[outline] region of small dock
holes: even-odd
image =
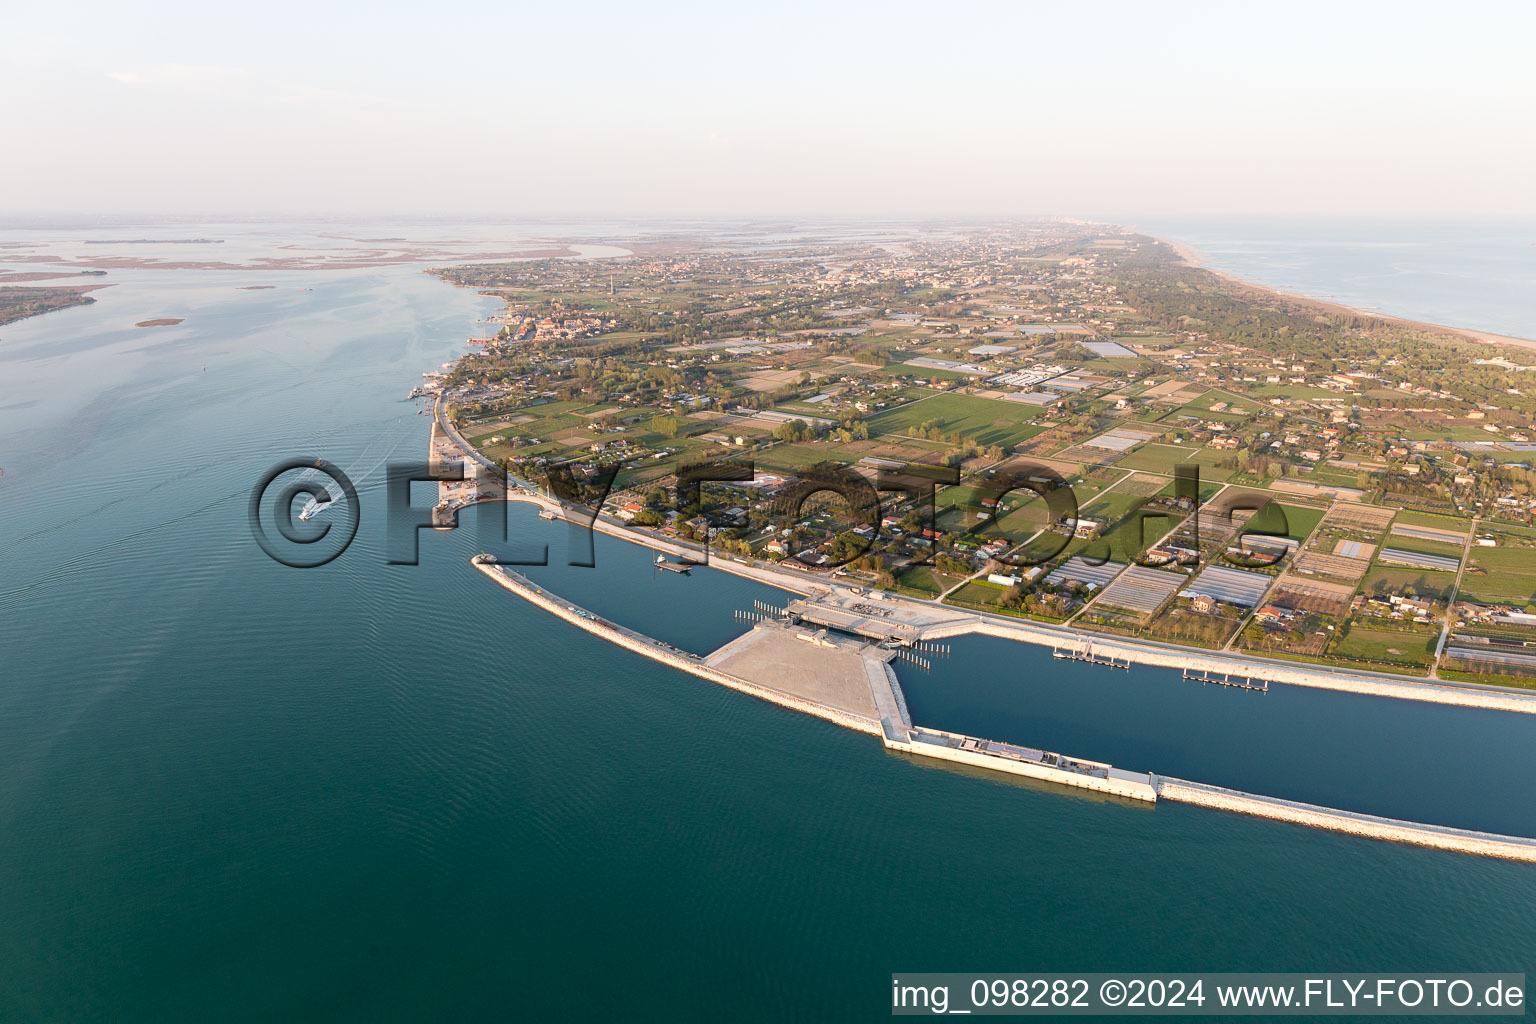
[[[1207,672],[1198,672],[1186,669],[1183,672],[1183,678],[1188,681],[1197,681],[1203,684],[1213,684],[1267,693],[1269,681],[1260,679],[1256,681],[1250,677],[1233,678],[1229,673],[1219,675]]]
[[[1112,668],[1124,669],[1128,671],[1131,663],[1128,659],[1118,658],[1111,655],[1098,655],[1093,652],[1092,644],[1088,643],[1083,649],[1071,649],[1053,648],[1052,657],[1059,660],[1070,660]]]
[[[707,565],[707,561],[702,563],[684,556],[671,555],[667,553],[658,551],[655,555],[653,564],[656,568],[667,571],[686,574],[691,568]]]

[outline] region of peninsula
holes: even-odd
[[[0,325],[62,309],[93,303],[95,299],[87,293],[98,288],[109,287],[111,285],[88,285],[67,287],[28,287],[0,286]]]
[[[1051,223],[971,233],[722,248],[678,243],[620,260],[451,266],[435,274],[504,299],[490,332],[412,391],[433,401],[433,457],[473,467],[464,483],[442,484],[441,522],[474,500],[515,500],[683,558],[715,565],[801,595],[735,643],[699,661],[603,621],[482,557],[478,566],[504,586],[580,627],[697,675],[879,736],[888,748],[1145,800],[1171,798],[1395,840],[1532,860],[1536,843],[1288,803],[913,725],[888,662],[950,637],[978,633],[1051,646],[1056,656],[1106,665],[1168,665],[1198,679],[1261,688],[1273,682],[1536,714],[1536,539],[1526,423],[1536,406],[1497,347],[1446,328],[1402,323],[1265,291],[1195,267],[1165,242],[1099,225]],[[822,675],[793,667],[808,651],[827,665]]]
[[[1443,680],[1525,687],[1536,681],[1536,475],[1531,468],[1536,395],[1527,393],[1515,349],[1265,291],[1193,266],[1167,242],[1100,225],[1053,222],[853,241],[832,235],[794,246],[746,241],[735,250],[675,240],[625,259],[458,265],[434,271],[443,279],[501,297],[507,305],[461,360],[425,376],[421,391],[442,397],[453,425],[475,451],[529,479],[611,480],[602,509],[630,528],[815,575],[835,574],[871,588],[1095,634],[1308,664]],[[814,466],[907,481],[859,509],[829,490],[787,508],[797,477]],[[679,468],[751,463],[746,479],[678,488]]]

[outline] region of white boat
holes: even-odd
[[[326,500],[320,501],[312,497],[300,513],[299,517],[301,521],[308,521],[316,514],[334,504],[334,499],[328,496]]]

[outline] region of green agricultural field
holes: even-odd
[[[1529,548],[1536,548],[1536,529],[1512,524],[1501,523],[1497,527],[1486,531],[1498,538],[1500,547],[1523,546]]]
[[[970,581],[946,598],[945,603],[989,611],[998,611],[997,602],[1005,589],[997,585],[982,581]]]
[[[964,532],[976,524],[976,520],[973,512],[960,506],[950,506],[936,509],[935,524],[937,529],[947,534],[956,534]]]
[[[1022,565],[1027,567],[1060,560],[1079,550],[1085,542],[1069,540],[1064,534],[1051,531],[1034,538],[1013,553],[1013,557]]]
[[[1116,468],[1172,475],[1175,467],[1184,464],[1189,455],[1197,449],[1153,442],[1140,447],[1116,462]]]
[[[481,449],[488,448],[490,437],[502,436],[519,433],[516,429],[507,427],[499,427],[498,429],[476,433],[464,432],[465,437],[474,448]]]
[[[1149,334],[1143,335],[1135,334],[1129,335],[1117,333],[1115,339],[1127,347],[1133,346],[1156,350],[1160,350],[1175,347],[1179,344],[1179,339],[1170,335]],[[1127,322],[1135,318],[1125,317]]]
[[[1428,428],[1407,429],[1402,431],[1401,436],[1410,440],[1480,441],[1497,441],[1498,437],[1478,427],[1426,427]]]
[[[940,507],[953,505],[970,506],[978,505],[982,497],[993,493],[978,485],[963,483],[958,486],[942,488],[938,491],[935,501]],[[1032,489],[1021,485],[1007,492],[1002,499],[1003,504],[1014,510],[1033,504],[1043,504],[1048,500]],[[1089,482],[1069,482],[1068,486],[1080,509],[1092,500],[1104,488]],[[1079,481],[1078,477],[1072,477],[1071,481]]]
[[[1203,504],[1216,495],[1223,488],[1219,482],[1202,478],[1199,482],[1198,491],[1198,501]],[[1173,479],[1158,493],[1163,496],[1173,497],[1179,494],[1180,481]]]
[[[752,453],[751,457],[760,472],[769,472],[783,474],[800,471],[825,461],[853,464],[877,446],[874,442],[809,441],[776,444],[769,448]],[[726,454],[727,449],[715,445],[716,450]]]
[[[1432,662],[1439,635],[1439,629],[1424,629],[1405,631],[1377,628],[1360,624],[1352,624],[1346,637],[1333,643],[1329,653],[1336,658],[1397,667],[1426,668]]]
[[[936,491],[934,500],[936,507],[941,509],[956,506],[966,507],[974,505],[980,500],[980,493],[977,488],[969,484],[963,483],[957,486],[940,487]]]
[[[1245,532],[1278,535],[1283,530],[1285,535],[1300,542],[1308,537],[1325,514],[1325,510],[1272,501],[1251,517],[1245,527]]]
[[[1335,486],[1365,490],[1370,488],[1369,480],[1361,480],[1362,476],[1368,476],[1368,472],[1331,466],[1324,463],[1315,463],[1305,475],[1306,480],[1315,484],[1327,486]]]
[[[1401,567],[1388,567],[1378,565],[1369,570],[1363,581],[1363,594],[1374,597],[1384,597],[1389,594],[1403,594],[1411,588],[1413,596],[1442,601],[1447,598],[1455,582],[1456,573],[1430,571]]]
[[[977,379],[970,375],[952,371],[902,363],[887,364],[875,372],[889,376],[908,375],[926,379],[953,380],[972,380]]]
[[[1043,523],[1051,507],[1048,499],[1032,489],[1020,486],[1002,495],[998,514],[1004,519],[1020,517]],[[934,500],[937,508],[963,510],[968,513],[989,512],[981,503],[983,499],[992,496],[995,492],[973,484],[963,483],[957,486],[940,488]],[[1091,484],[1082,483],[1071,486],[1071,493],[1077,498],[1080,508],[1082,502],[1091,498],[1100,489]],[[974,515],[966,521],[975,522]]]
[[[497,434],[531,436],[547,439],[556,434],[586,429],[593,421],[577,414],[612,407],[608,405],[571,401],[558,401],[509,410],[485,421],[489,423],[503,422],[501,426],[488,432],[481,432],[479,437],[489,437]],[[502,421],[525,418],[528,422],[506,423]],[[629,410],[620,410],[615,416],[627,414]],[[475,443],[473,435],[466,433]],[[598,438],[594,431],[593,438]]]
[[[916,566],[901,572],[897,579],[897,591],[921,597],[933,598],[958,583],[961,578],[938,572],[930,566]]]
[[[1112,524],[1135,508],[1145,503],[1147,498],[1118,491],[1110,491],[1101,495],[1084,505],[1079,506],[1084,517],[1102,517]]]
[[[1157,422],[1152,418],[1143,419],[1139,417],[1123,420],[1118,423],[1117,427],[1123,429],[1143,431],[1150,433],[1155,437],[1159,437],[1170,428]]]
[[[534,446],[514,447],[508,444],[486,445],[476,444],[475,446],[486,458],[496,461],[518,458],[528,458],[533,456],[548,455],[562,447],[552,442],[547,442]]]
[[[1185,517],[1179,514],[1155,510],[1136,511],[1104,534],[1085,545],[1082,551],[1085,557],[1123,562],[1131,561],[1131,554],[1143,555],[1145,550],[1156,545],[1164,536],[1178,528]]]
[[[1199,466],[1201,479],[1219,482],[1227,482],[1236,473],[1235,469],[1219,466],[1215,463],[1231,460],[1235,453],[1230,451],[1210,448],[1201,448],[1193,451],[1185,461],[1185,465],[1194,464]]]
[[[973,438],[980,444],[1013,446],[1042,432],[1045,427],[1030,421],[1035,410],[1015,403],[964,395],[942,393],[878,415],[868,421],[872,431],[905,436],[908,429],[929,421],[938,421],[945,435],[958,434]]]
[[[1473,547],[1460,588],[1464,598],[1486,604],[1507,603],[1521,606],[1536,602],[1536,546],[1504,546],[1505,541],[1514,539],[1509,535],[1500,533],[1500,547]]]
[[[1252,418],[1260,403],[1258,399],[1212,390],[1188,403],[1174,412],[1171,416],[1165,418],[1165,422],[1175,420],[1182,416],[1192,416],[1200,419],[1228,423],[1240,423]],[[1221,412],[1212,411],[1211,406],[1222,402],[1228,403],[1229,408]],[[1235,414],[1230,407],[1235,407],[1245,411]]]
[[[983,525],[975,532],[978,536],[989,539],[994,538],[1001,538],[1013,543],[1023,543],[1047,525],[1047,520],[1051,518],[1050,511],[1041,500],[1017,508],[998,519]]]
[[[1464,545],[1457,543],[1441,543],[1398,534],[1388,533],[1382,540],[1381,546],[1405,551],[1460,559]]]
[[[1494,671],[1469,671],[1445,667],[1453,662],[1448,657],[1438,670],[1438,678],[1445,680],[1499,685],[1509,687],[1536,688],[1536,679],[1524,676],[1506,674]]]
[[[825,419],[835,419],[839,417],[836,407],[832,402],[812,403],[804,401],[789,401],[780,403],[774,407],[775,411]]]
[[[1338,400],[1338,392],[1329,389],[1303,385],[1265,383],[1252,386],[1254,396],[1266,400],[1277,397],[1284,398],[1301,399],[1309,401],[1322,400]]]

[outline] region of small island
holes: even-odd
[[[142,328],[179,325],[184,322],[184,318],[157,318],[136,323],[135,327]]]
[[[126,244],[140,245],[155,244],[222,244],[224,240],[212,238],[169,238],[165,239],[149,238],[138,238],[134,239],[85,239],[82,244],[91,245],[103,245]]]

